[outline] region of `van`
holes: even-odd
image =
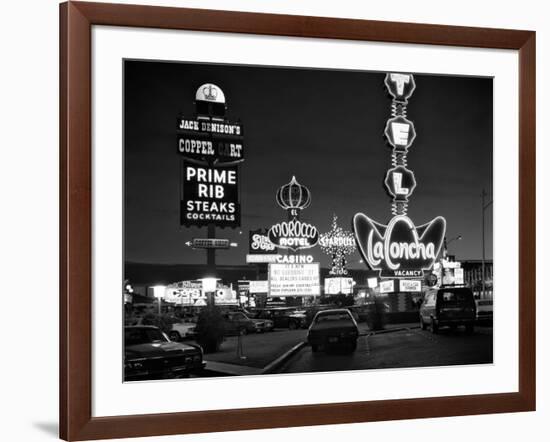
[[[476,306],[473,293],[468,287],[442,287],[435,289],[431,289],[426,292],[423,302],[420,308],[420,324],[422,331],[429,327],[431,333],[437,333],[441,327],[448,326],[454,329],[458,326],[464,325],[467,333],[473,333],[474,325],[476,318]]]

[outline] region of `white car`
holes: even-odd
[[[476,321],[492,321],[493,317],[493,300],[486,300],[475,300],[476,306]]]
[[[169,336],[170,340],[175,341],[179,341],[183,339],[190,338],[194,337],[196,332],[196,323],[192,322],[179,322],[173,324],[170,333],[169,331]]]

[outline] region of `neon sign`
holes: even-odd
[[[205,226],[211,223],[221,227],[238,227],[240,223],[240,208],[238,186],[238,166],[231,166],[220,168],[215,168],[207,166],[198,166],[184,161],[183,168],[183,199],[181,203],[181,224],[187,226]]]
[[[438,217],[429,223],[416,227],[406,215],[400,215],[393,217],[387,226],[378,223],[359,212],[353,219],[354,230],[359,250],[365,261],[371,269],[380,271],[380,277],[422,277],[424,272],[431,268],[441,248],[446,225],[444,218]]]
[[[259,229],[255,230],[251,230],[249,233],[249,254],[276,254],[276,248],[274,244],[270,241],[267,235],[267,231],[263,229]]]
[[[346,256],[352,253],[356,250],[355,239],[353,233],[343,230],[337,223],[337,216],[334,215],[330,231],[321,235],[319,243],[322,251],[332,257],[332,265],[329,273],[332,275],[346,275],[348,272],[345,266],[345,260]]]
[[[393,278],[422,277],[431,270],[443,244],[446,227],[446,220],[440,216],[425,224],[416,226],[407,215],[408,202],[417,184],[414,173],[407,168],[407,154],[416,136],[414,123],[406,118],[408,101],[416,86],[413,75],[409,74],[388,73],[384,81],[388,91],[392,98],[392,114],[386,125],[384,133],[392,149],[392,167],[387,171],[384,183],[388,192],[392,198],[392,218],[387,225],[375,221],[362,213],[357,213],[353,219],[353,229],[358,248],[365,262],[371,269],[379,271],[379,275],[384,278]]]
[[[414,173],[403,166],[399,165],[388,170],[384,182],[389,194],[397,201],[408,201],[409,196],[412,194],[417,184]]]
[[[243,126],[240,122],[231,122],[225,118],[226,103],[223,91],[216,85],[208,83],[198,87],[195,98],[195,103],[197,115],[194,119],[183,116],[177,118],[177,152],[185,158],[197,161],[227,163],[236,163],[244,160]]]
[[[271,227],[268,233],[269,241],[279,248],[287,248],[295,251],[299,249],[305,249],[313,247],[317,244],[319,238],[319,234],[316,226],[294,219],[287,222],[281,222]]]
[[[300,184],[293,175],[290,182],[278,189],[276,196],[276,200],[280,207],[288,211],[289,221],[284,221],[276,224],[271,227],[268,232],[268,240],[277,247],[285,249],[289,249],[295,252],[300,249],[307,249],[313,247],[318,243],[319,237],[319,233],[316,227],[308,223],[299,220],[300,211],[310,206],[311,200],[311,194],[308,188]]]

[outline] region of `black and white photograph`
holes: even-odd
[[[226,376],[248,376],[394,368],[435,367],[493,363],[493,77],[180,62],[128,59],[123,61],[123,183],[124,189],[122,306],[124,318],[124,378],[125,382]]]

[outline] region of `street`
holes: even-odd
[[[472,335],[465,334],[463,330],[459,329],[455,331],[443,330],[438,334],[434,335],[427,331],[423,331],[418,328],[413,328],[385,333],[363,335],[359,337],[357,349],[353,354],[335,350],[327,352],[312,353],[310,346],[306,346],[289,359],[277,372],[282,373],[289,373],[367,369],[416,367],[492,363],[493,342],[492,327],[476,327]]]

